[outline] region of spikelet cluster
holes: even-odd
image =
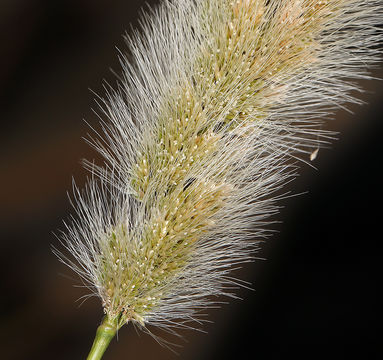
[[[61,256],[87,283],[92,291],[100,297],[106,313],[111,318],[118,318],[119,326],[131,321],[143,326],[150,324],[166,328],[185,325],[191,320],[198,320],[200,311],[214,304],[218,295],[233,295],[232,286],[241,282],[232,278],[230,269],[251,259],[258,247],[257,240],[266,237],[268,218],[277,211],[278,190],[296,173],[293,158],[304,158],[332,135],[322,129],[322,121],[344,103],[359,103],[353,96],[358,88],[351,80],[369,77],[367,68],[379,60],[378,46],[382,38],[379,26],[383,18],[383,2],[379,0],[168,0],[143,17],[141,31],[128,38],[129,56],[121,58],[123,73],[118,89],[109,90],[101,105],[103,134],[91,141],[106,160],[102,167],[87,163],[94,175],[84,191],[75,191],[76,216],[62,237],[73,258]]]

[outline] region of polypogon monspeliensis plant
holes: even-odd
[[[201,312],[223,296],[233,296],[233,286],[242,283],[231,276],[233,268],[254,258],[260,240],[268,234],[268,221],[278,208],[278,202],[283,186],[294,177],[299,161],[315,157],[318,147],[328,142],[332,134],[325,130],[324,121],[330,118],[333,111],[347,103],[360,103],[355,95],[360,90],[355,80],[369,78],[368,68],[380,60],[381,25],[383,18],[383,0],[166,0],[143,16],[141,30],[127,38],[129,56],[122,57],[122,76],[117,89],[108,90],[100,106],[103,132],[90,140],[106,161],[102,166],[86,163],[93,174],[84,191],[75,189],[74,204],[76,214],[61,236],[65,249],[58,256],[77,272],[101,300],[105,315],[88,358],[92,360],[101,358],[110,340],[123,325],[133,322],[143,329],[149,324],[173,331],[182,326],[198,326]]]

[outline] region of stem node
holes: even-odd
[[[95,338],[92,347],[88,356],[86,360],[100,360],[113,337],[114,337],[117,331],[118,323],[118,318],[111,319],[106,315],[102,323],[97,329]]]

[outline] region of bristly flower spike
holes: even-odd
[[[127,38],[131,56],[122,58],[123,77],[117,89],[108,91],[106,99],[101,102],[103,135],[91,141],[105,159],[105,165],[100,167],[87,163],[94,176],[83,192],[75,190],[76,217],[61,237],[73,258],[60,255],[62,260],[75,270],[102,301],[106,316],[98,331],[89,359],[100,359],[111,338],[124,323],[134,322],[144,329],[150,324],[172,331],[200,320],[201,311],[213,305],[217,296],[235,296],[232,289],[242,281],[233,279],[230,271],[236,266],[252,259],[258,247],[258,241],[268,235],[266,227],[269,217],[276,212],[279,190],[295,175],[296,159],[315,158],[319,146],[326,143],[333,134],[322,129],[322,122],[335,109],[346,103],[360,103],[353,95],[360,89],[352,80],[369,78],[368,67],[380,60],[381,25],[383,18],[383,2],[379,0],[176,0],[164,2],[142,18],[142,31]]]

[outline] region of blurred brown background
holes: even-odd
[[[94,298],[82,303],[76,300],[86,293],[72,273],[57,261],[50,248],[59,243],[51,232],[62,227],[62,221],[70,212],[66,191],[70,190],[72,174],[80,185],[84,183],[86,174],[80,164],[81,158],[98,158],[81,138],[89,131],[82,118],[95,125],[98,120],[91,110],[95,105],[89,88],[102,94],[102,78],[112,83],[116,80],[109,68],[119,71],[116,47],[125,49],[121,34],[132,25],[136,26],[139,9],[145,2],[140,0],[93,1],[89,0],[0,0],[0,117],[2,121],[1,133],[0,240],[1,310],[0,321],[0,359],[85,359],[102,314],[100,302]],[[364,82],[368,92],[362,95],[369,104],[362,107],[350,106],[355,115],[340,112],[328,128],[342,132],[331,150],[321,150],[314,164],[320,171],[304,166],[300,178],[289,187],[295,194],[309,190],[307,194],[285,200],[278,219],[284,222],[273,227],[279,231],[264,246],[260,256],[269,259],[245,267],[239,276],[252,282],[257,291],[240,290],[239,294],[244,300],[233,300],[221,309],[210,312],[209,319],[213,321],[203,327],[209,334],[187,331],[178,357],[146,335],[136,333],[131,325],[123,328],[106,353],[105,360],[132,359],[225,359],[240,358],[279,359],[286,356],[305,359],[342,359],[357,355],[365,359],[378,359],[378,331],[382,331],[381,302],[377,292],[382,283],[379,276],[382,258],[379,248],[381,237],[381,190],[383,84],[378,81]],[[375,70],[375,75],[383,77],[382,68]]]

